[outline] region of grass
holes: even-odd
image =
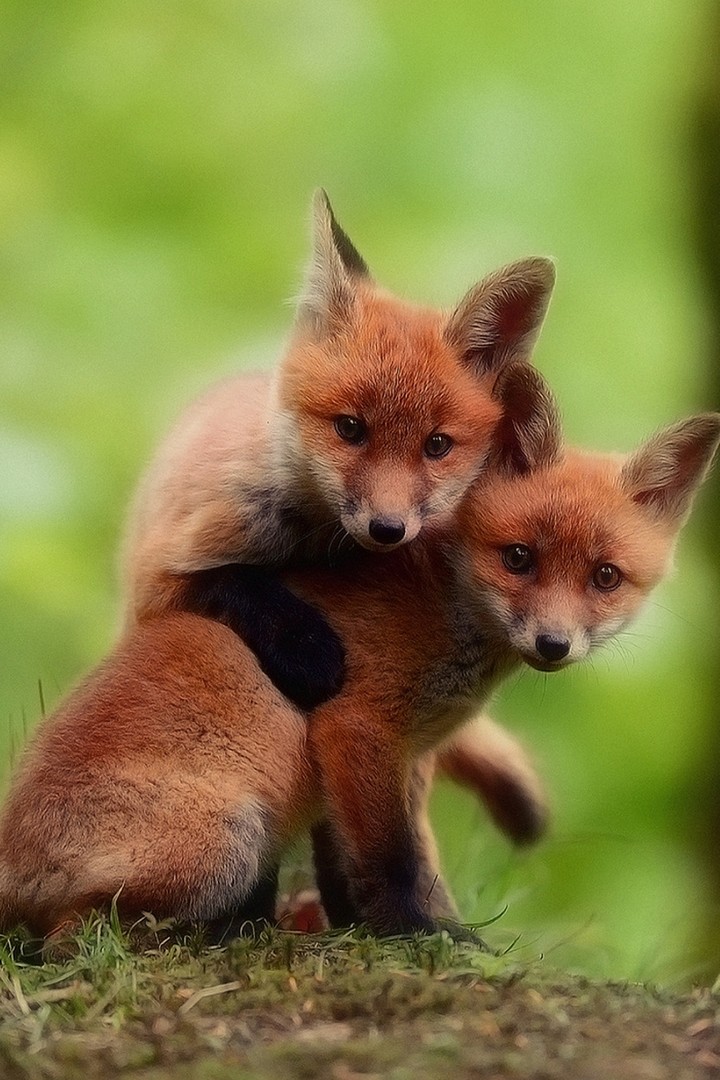
[[[709,988],[679,996],[647,987],[598,983],[550,970],[543,961],[521,965],[513,952],[491,957],[465,945],[455,945],[445,936],[378,941],[359,932],[306,936],[277,931],[234,941],[224,948],[206,948],[200,933],[177,941],[165,926],[149,922],[127,935],[112,917],[89,920],[76,940],[74,955],[64,962],[36,965],[22,958],[28,946],[17,939],[0,939],[0,1074],[27,1080],[90,1080],[129,1076],[144,1080],[223,1080],[242,1076],[254,1080],[357,1080],[376,1077],[422,1080],[440,1076],[475,1077],[671,1080],[712,1076],[720,1067],[719,1001]]]
[[[558,286],[536,357],[562,402],[571,441],[613,450],[630,447],[659,425],[716,402],[703,381],[716,378],[712,301],[699,277],[694,204],[699,182],[692,132],[702,98],[714,87],[712,4],[663,0],[638,5],[619,0],[430,4],[350,0],[183,0],[84,0],[38,4],[6,0],[0,37],[0,218],[0,611],[0,787],[8,780],[10,753],[38,717],[38,675],[49,706],[109,648],[117,622],[116,549],[128,498],[153,447],[182,405],[224,371],[274,364],[292,316],[284,300],[296,290],[307,253],[307,202],[315,184],[327,185],[341,220],[382,283],[409,299],[450,306],[487,270],[532,253],[558,257]],[[662,957],[664,975],[676,977],[699,948],[718,967],[716,841],[713,813],[716,709],[716,529],[695,519],[680,546],[677,576],[618,655],[557,678],[528,672],[497,701],[501,719],[526,738],[552,793],[557,820],[552,843],[514,872],[512,919],[521,927],[560,934],[594,916],[588,975],[648,975],[644,957]],[[503,849],[486,861],[477,818],[443,795],[437,817],[456,895],[470,918],[482,910],[475,887],[491,890],[506,861]]]

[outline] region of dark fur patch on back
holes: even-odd
[[[256,655],[261,667],[281,692],[302,709],[310,709],[334,696],[341,688],[345,675],[345,650],[341,640],[320,611],[294,594],[270,571],[263,567],[229,564],[188,575],[180,608],[222,622],[244,640]]]

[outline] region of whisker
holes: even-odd
[[[327,554],[328,562],[330,566],[334,566],[334,547],[339,537],[339,527],[335,527],[333,530],[328,543]]]
[[[600,681],[600,677],[596,667],[595,660],[598,654],[596,653],[590,656],[586,661],[584,666],[588,676],[593,675],[596,686]]]
[[[338,549],[338,555],[342,549],[343,545],[347,545],[348,549],[351,551],[354,543],[353,539],[347,531],[344,531],[343,535],[340,542]]]
[[[613,652],[622,660],[626,673],[630,674],[630,668],[629,661],[635,658],[630,656],[629,655],[628,649],[623,642],[616,640],[611,643]]]
[[[351,539],[346,531],[340,523],[334,529],[328,545],[328,562],[331,567],[335,567],[340,556],[342,546],[346,538]]]
[[[324,529],[328,528],[330,523],[326,522],[322,522],[322,523],[314,527],[294,541],[289,550],[294,551],[299,545]]]
[[[648,603],[654,607],[666,612],[675,618],[683,622],[687,625],[697,630],[701,628],[697,624],[686,618],[678,612],[674,611],[671,609],[655,600],[650,599]]]

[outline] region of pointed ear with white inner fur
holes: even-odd
[[[646,507],[654,516],[679,528],[689,514],[695,494],[707,474],[720,441],[720,414],[708,413],[691,417],[660,431],[629,456],[622,469],[621,482],[634,501]]]
[[[298,305],[296,321],[298,326],[320,337],[330,332],[337,323],[347,318],[352,308],[356,292],[356,284],[360,279],[371,280],[368,266],[336,219],[326,192],[319,188],[314,194],[312,204],[312,253]]]
[[[482,280],[468,292],[450,317],[445,329],[445,339],[461,350],[465,363],[480,375],[500,370],[509,363],[529,360],[544,319],[555,281],[555,268],[551,259],[536,257],[522,260],[505,267]]]
[[[562,433],[560,415],[553,395],[548,385],[537,370],[525,363],[515,363],[506,368],[498,377],[492,394],[502,405],[502,415],[495,432],[492,460],[496,466],[513,475],[524,475],[535,469],[553,464],[560,455],[562,448]]]

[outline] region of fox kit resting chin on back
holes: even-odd
[[[164,611],[185,609],[223,619],[255,649],[272,680],[297,703],[309,707],[336,691],[342,676],[341,645],[328,654],[326,634],[319,647],[315,615],[262,568],[325,561],[345,544],[385,552],[414,539],[426,522],[445,520],[483,468],[499,412],[491,390],[498,372],[510,362],[529,359],[555,280],[550,260],[531,258],[497,271],[473,287],[451,314],[409,305],[376,286],[365,263],[335,219],[324,191],[314,199],[313,254],[288,350],[274,376],[242,376],[226,380],[190,408],[158,452],[139,489],[126,545],[127,626]]]
[[[272,913],[273,870],[285,847],[300,830],[315,822],[324,901],[333,921],[359,917],[378,933],[436,930],[438,917],[455,915],[453,902],[437,875],[436,853],[425,811],[434,752],[475,714],[503,678],[523,661],[555,671],[578,659],[627,624],[668,567],[675,538],[720,439],[720,416],[695,417],[662,432],[624,460],[562,451],[554,405],[536,372],[517,364],[499,377],[497,391],[503,413],[490,471],[466,494],[451,539],[430,534],[381,560],[367,553],[332,570],[313,566],[285,573],[285,582],[319,607],[347,643],[348,673],[343,690],[306,720],[263,676],[252,653],[227,627],[189,613],[162,615],[131,628],[114,653],[41,728],[13,786],[0,826],[0,921],[23,920],[42,933],[118,896],[119,911],[210,920]]]

